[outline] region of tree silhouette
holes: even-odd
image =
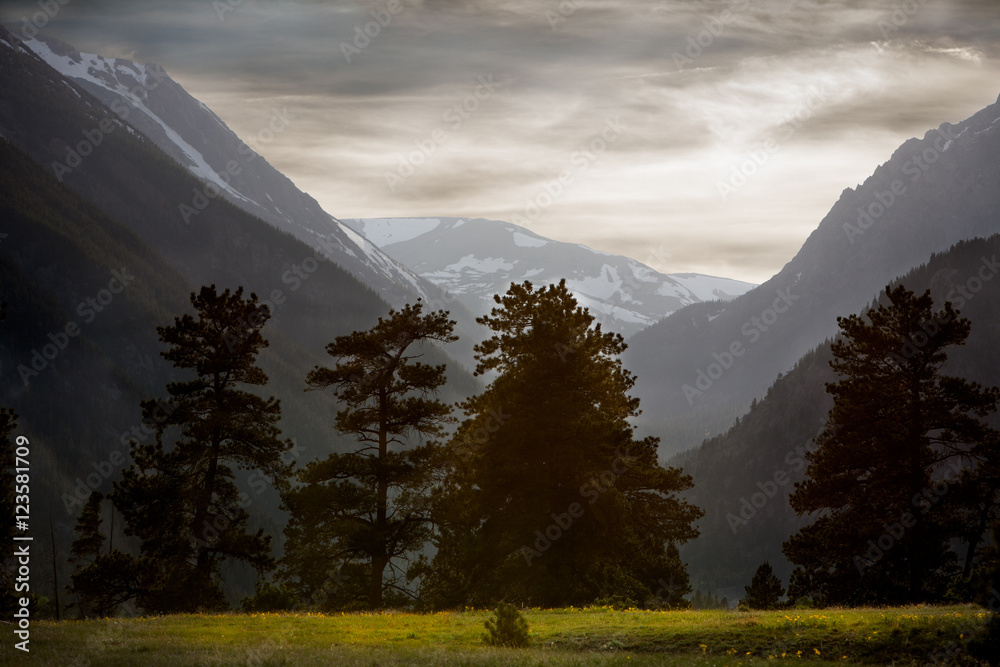
[[[94,564],[100,556],[105,540],[101,530],[102,519],[101,514],[104,496],[101,492],[93,491],[90,495],[79,516],[74,531],[74,538],[70,552],[70,560],[76,567],[76,571],[71,578],[72,583],[68,588],[68,592],[77,598],[76,604],[82,617],[92,616],[96,611],[98,616],[110,616],[110,613],[99,613],[104,610],[95,610],[91,599],[91,592],[83,583],[83,578],[78,579],[79,572]]]
[[[493,330],[493,336],[477,346],[477,373],[494,377],[485,391],[460,405],[468,416],[447,447],[451,468],[438,514],[437,556],[423,570],[422,593],[430,604],[490,606],[501,600],[545,606],[583,603],[617,595],[635,600],[649,600],[662,583],[673,581],[688,593],[686,571],[670,545],[698,535],[691,524],[702,512],[673,495],[691,486],[691,479],[676,469],[664,469],[657,464],[657,438],[634,439],[629,419],[638,414],[638,399],[628,396],[635,380],[617,358],[626,347],[620,335],[602,332],[588,311],[579,307],[564,282],[535,290],[530,283],[513,284],[489,315],[476,320]]]
[[[432,397],[445,382],[445,366],[420,363],[421,349],[432,341],[447,342],[458,340],[452,333],[455,324],[444,310],[422,316],[422,305],[419,301],[383,318],[371,329],[336,338],[325,350],[338,361],[333,368],[316,367],[306,378],[310,390],[332,389],[344,407],[336,415],[336,429],[354,436],[360,447],[349,454],[331,454],[327,459],[310,464],[297,475],[304,486],[283,494],[284,507],[291,511],[283,576],[298,580],[300,588],[318,604],[332,606],[357,604],[363,595],[369,608],[382,608],[386,591],[406,596],[400,560],[423,547],[430,535],[429,506],[436,468],[440,465],[434,442],[416,442],[439,435],[443,426],[451,421],[451,407]]]
[[[841,335],[832,346],[832,368],[842,376],[839,382],[826,386],[835,399],[824,431],[817,437],[815,450],[807,455],[806,480],[797,484],[789,502],[798,514],[824,512],[785,543],[784,550],[789,559],[803,570],[794,576],[796,592],[831,604],[920,602],[941,599],[948,577],[958,572],[950,540],[963,537],[956,513],[962,508],[958,470],[988,458],[986,448],[996,434],[981,420],[996,409],[1000,390],[941,374],[948,346],[964,344],[971,327],[948,302],[936,312],[929,291],[918,297],[901,286],[885,288],[889,303],[869,310],[866,319],[856,315],[838,319]]]
[[[220,295],[213,284],[190,296],[198,317],[187,314],[176,318],[172,326],[157,328],[161,341],[171,346],[161,355],[182,370],[195,373],[192,379],[167,384],[166,406],[154,399],[142,402],[143,418],[157,428],[155,445],[132,444],[132,465],[115,485],[114,502],[126,521],[126,533],[141,539],[142,569],[148,577],[139,604],[148,611],[167,612],[225,607],[221,587],[223,562],[242,561],[262,573],[274,568],[269,535],[247,532],[246,496],[238,491],[233,467],[260,471],[281,487],[291,468],[281,457],[293,444],[279,438],[280,402],[272,397],[266,399],[241,388],[265,386],[268,377],[256,364],[257,354],[269,344],[259,332],[271,315],[254,293],[244,300],[242,287],[232,294],[228,288]],[[173,447],[168,450],[164,436],[178,431]]]
[[[743,600],[750,609],[768,610],[777,609],[781,604],[780,598],[784,596],[785,592],[780,580],[774,573],[770,563],[765,561],[756,571],[749,586],[745,586],[746,596]]]

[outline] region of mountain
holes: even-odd
[[[421,296],[426,300],[440,297],[436,290],[323,210],[315,199],[297,189],[293,183],[254,151],[205,105],[191,96],[156,63],[139,64],[120,58],[110,59],[94,54],[87,54],[53,38],[42,35],[21,41],[23,45],[58,72],[91,94],[201,181],[184,199],[174,203],[173,212],[188,225],[196,225],[218,197],[294,236],[311,247],[330,253],[338,263],[396,307]],[[294,115],[284,108],[273,110],[268,123],[258,134],[265,139],[272,138],[296,121]]]
[[[204,284],[256,292],[273,313],[263,332],[270,344],[259,359],[271,379],[263,391],[282,400],[284,434],[296,440],[299,464],[350,445],[331,428],[338,404],[329,392],[304,392],[306,374],[316,365],[332,362],[323,347],[335,337],[372,326],[390,307],[383,297],[342,266],[286,232],[220,197],[188,225],[176,211],[204,183],[108,106],[0,30],[0,295],[7,303],[6,320],[0,330],[0,404],[20,413],[19,433],[32,442],[34,517],[52,516],[59,553],[66,555],[80,498],[93,487],[108,493],[122,463],[127,464],[130,439],[153,440],[140,418],[139,400],[165,396],[166,382],[180,379],[164,359],[155,328],[192,309],[187,296]],[[252,497],[252,524],[275,536],[280,553],[282,520],[274,489],[249,488],[249,471],[239,471],[237,481]],[[432,363],[448,363],[447,401],[459,400],[477,390],[479,383],[438,349],[429,349],[426,358]],[[232,599],[252,588],[252,577],[237,578]],[[293,268],[307,269],[300,277]]]
[[[757,566],[768,560],[787,586],[791,565],[780,552],[782,543],[811,519],[795,515],[787,500],[795,482],[802,480],[806,465],[802,455],[813,448],[812,440],[822,431],[833,400],[825,391],[825,383],[838,380],[828,363],[832,358],[828,340],[810,352],[767,390],[766,395],[725,433],[669,461],[693,476],[694,486],[686,498],[707,511],[699,525],[701,536],[680,548],[695,588],[714,591],[732,600],[743,596],[743,586],[748,585]],[[919,294],[929,288],[938,308],[949,300],[973,324],[966,344],[947,350],[948,360],[941,373],[974,380],[988,386],[1000,384],[1000,297],[1000,234],[989,238],[964,241],[894,281]],[[993,426],[1000,425],[1000,415],[992,415]],[[883,292],[878,301],[888,304]]]
[[[436,218],[347,219],[343,221],[385,252],[426,279],[455,296],[475,315],[487,314],[494,305],[493,295],[505,293],[511,282],[556,283],[563,278],[580,304],[588,308],[605,329],[630,336],[684,306],[705,301],[730,300],[748,291],[754,285],[740,281],[694,274],[662,274],[630,258],[603,253],[581,245],[550,240],[516,224],[483,219]]]
[[[988,236],[1000,230],[1000,104],[994,104],[955,126],[947,123],[905,143],[859,187],[846,190],[792,260],[770,280],[728,303],[693,304],[633,336],[624,357],[625,367],[640,370],[636,390],[646,415],[641,428],[664,437],[663,450],[676,452],[698,445],[703,439],[724,431],[756,398],[760,398],[778,374],[789,370],[805,353],[836,332],[836,316],[860,311],[889,281],[964,239]]]

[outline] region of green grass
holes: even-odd
[[[988,613],[976,606],[764,611],[760,612],[692,611],[681,612],[615,611],[607,608],[526,610],[533,645],[527,649],[494,649],[483,645],[485,611],[448,612],[424,615],[401,613],[329,615],[290,614],[224,615],[187,615],[152,618],[32,623],[30,656],[13,649],[13,640],[7,632],[0,653],[1,664],[65,665],[69,667],[129,665],[182,667],[188,665],[679,665],[757,665],[776,660],[806,662],[813,666],[839,664],[928,664],[951,645],[960,648],[983,629]]]

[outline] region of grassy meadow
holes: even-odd
[[[500,649],[484,646],[484,622],[492,613],[478,610],[427,614],[393,613],[330,615],[308,614],[198,615],[33,623],[30,656],[14,649],[9,637],[2,648],[2,663],[77,666],[131,665],[180,667],[186,665],[755,665],[773,661],[806,662],[812,665],[913,664],[956,664],[956,652],[983,629],[988,613],[978,606],[872,609],[783,610],[766,612],[613,610],[601,607],[524,611],[532,633],[530,649]]]

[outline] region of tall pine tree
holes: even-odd
[[[420,301],[382,318],[372,329],[336,338],[325,350],[338,362],[331,368],[316,367],[306,378],[310,390],[332,389],[344,407],[336,414],[336,429],[355,437],[360,446],[349,454],[335,454],[307,466],[297,477],[305,485],[284,494],[284,505],[291,513],[283,572],[314,604],[326,607],[366,606],[372,608],[406,599],[404,560],[425,545],[430,535],[429,503],[439,461],[434,443],[422,441],[439,435],[443,426],[451,421],[451,408],[432,396],[445,384],[445,366],[418,362],[430,342],[454,342],[453,324],[445,310],[423,315]]]
[[[956,515],[961,509],[959,470],[987,458],[985,448],[997,435],[981,420],[996,409],[1000,390],[942,374],[947,347],[964,344],[972,325],[948,304],[936,312],[929,291],[918,297],[901,286],[885,288],[888,302],[868,311],[867,319],[856,315],[837,319],[842,333],[832,347],[832,367],[842,378],[826,388],[835,400],[824,431],[816,438],[817,449],[809,454],[806,480],[797,484],[789,502],[799,514],[822,512],[812,523],[785,542],[784,552],[800,569],[795,575],[795,593],[833,604],[891,604],[933,601],[942,597],[949,577],[959,573],[956,554],[950,550],[952,539],[964,539]]]
[[[98,491],[92,491],[79,516],[74,531],[74,538],[70,552],[70,561],[75,567],[75,571],[71,578],[72,582],[67,591],[76,598],[75,606],[77,606],[82,617],[87,617],[93,615],[108,616],[112,613],[100,613],[106,610],[97,610],[92,599],[92,592],[84,582],[87,578],[80,576],[84,570],[93,565],[99,558],[106,539],[101,531],[102,518],[101,514],[104,495]]]
[[[536,289],[529,283],[513,284],[489,315],[477,319],[495,334],[477,347],[477,374],[491,374],[493,380],[484,392],[461,405],[467,416],[449,445],[450,473],[438,514],[437,556],[424,568],[423,593],[430,604],[490,606],[501,600],[546,606],[584,603],[615,595],[636,600],[649,600],[665,580],[689,591],[685,568],[670,547],[698,535],[691,523],[703,513],[675,495],[692,484],[680,470],[661,468],[657,458],[658,438],[635,439],[630,419],[638,414],[638,399],[628,396],[636,379],[622,367],[619,356],[626,347],[620,334],[604,333],[587,310],[579,307],[564,282]]]
[[[223,562],[244,562],[262,574],[275,566],[270,550],[270,536],[247,532],[246,498],[237,488],[234,468],[260,471],[281,488],[291,468],[281,457],[293,444],[280,438],[280,402],[273,397],[263,398],[243,388],[265,386],[268,376],[255,364],[258,353],[269,344],[260,332],[271,315],[252,292],[245,300],[242,287],[232,294],[228,288],[220,295],[213,284],[190,296],[198,317],[188,314],[175,318],[174,325],[157,328],[161,341],[171,347],[161,355],[193,378],[168,384],[167,419],[162,418],[164,406],[156,399],[142,402],[144,420],[156,426],[156,442],[150,446],[134,443],[131,452],[134,463],[115,485],[114,502],[126,521],[126,533],[141,539],[142,568],[146,575],[146,589],[138,602],[146,611],[169,612],[225,607],[221,587]],[[175,437],[172,447],[168,447],[168,434]]]

